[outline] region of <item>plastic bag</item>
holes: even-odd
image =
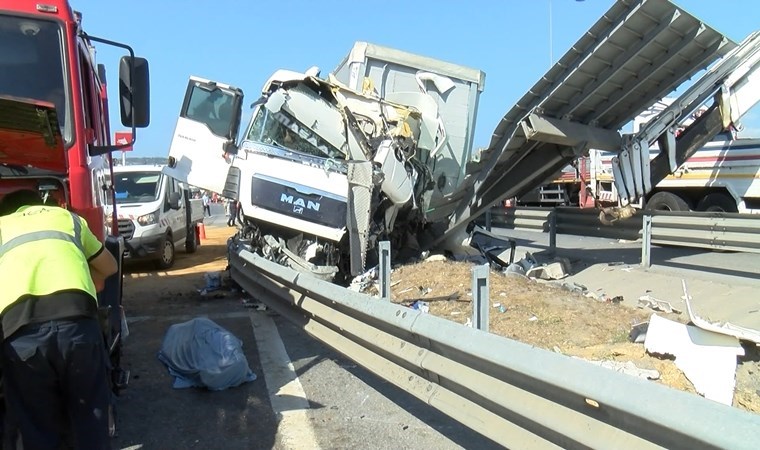
[[[170,326],[165,336],[157,358],[166,365],[171,375],[175,377],[173,387],[177,389],[193,387],[205,387],[211,390],[222,390],[255,380],[256,376],[250,369],[246,358],[242,350],[242,342],[231,333],[208,318],[195,318],[190,321]]]

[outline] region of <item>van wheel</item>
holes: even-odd
[[[699,202],[697,208],[698,211],[713,212],[719,212],[736,213],[738,210],[736,203],[729,195],[722,193],[711,193],[702,198]]]
[[[166,234],[159,257],[157,261],[157,265],[159,269],[169,269],[173,265],[175,257],[175,250],[173,241],[170,235]]]
[[[185,243],[185,247],[186,253],[193,253],[197,250],[198,244],[197,226],[198,225],[194,224],[188,227],[187,233],[187,237]]]
[[[676,212],[685,211],[690,211],[689,205],[684,199],[677,195],[672,193],[662,191],[664,192],[659,192],[653,195],[646,203],[645,209],[649,211],[672,211]]]

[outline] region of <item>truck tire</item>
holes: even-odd
[[[186,253],[193,253],[197,250],[198,244],[198,233],[196,224],[192,224],[192,225],[188,227],[187,233],[187,237],[185,243],[185,247]]]
[[[157,263],[158,268],[163,270],[168,269],[173,265],[175,258],[175,249],[172,237],[170,234],[167,234],[164,239]]]
[[[736,203],[732,197],[723,193],[710,193],[700,200],[697,206],[697,211],[714,212],[719,212],[736,213],[738,210]]]
[[[653,195],[646,203],[645,209],[649,211],[672,211],[677,212],[686,211],[690,211],[690,208],[687,202],[679,196],[673,193],[662,191],[664,192],[659,192]]]

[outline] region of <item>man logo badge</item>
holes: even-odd
[[[299,214],[303,214],[304,209],[319,212],[320,208],[320,203],[310,200],[306,200],[303,198],[293,196],[282,193],[280,200],[283,203],[289,204],[293,206],[293,212]]]

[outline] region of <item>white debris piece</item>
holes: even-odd
[[[760,344],[760,331],[743,327],[729,323],[712,323],[696,315],[692,308],[690,303],[691,297],[688,293],[686,286],[685,280],[682,280],[685,301],[689,317],[692,323],[701,329],[735,337],[741,340],[745,340]]]
[[[708,331],[692,326],[685,325],[653,314],[650,319],[644,346],[648,353],[675,355],[675,364],[693,384],[697,392],[707,398],[731,406],[736,382],[735,377],[737,358],[745,353],[736,338]]]
[[[654,310],[661,311],[667,313],[672,313],[681,314],[681,311],[672,306],[669,302],[657,299],[648,294],[643,296],[639,297],[637,306],[640,308],[648,307]]]

